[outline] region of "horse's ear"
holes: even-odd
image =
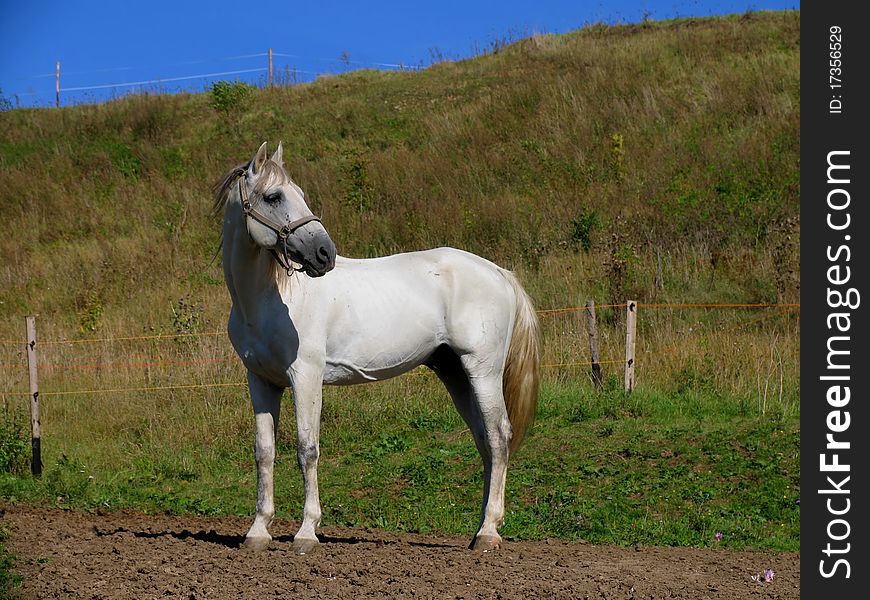
[[[250,164],[249,167],[251,174],[256,175],[260,173],[264,164],[267,159],[267,143],[263,142]]]
[[[283,167],[283,145],[280,141],[278,147],[271,157],[272,161],[282,167]]]

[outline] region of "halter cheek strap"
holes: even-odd
[[[288,275],[293,271],[301,271],[305,269],[293,268],[287,254],[286,243],[287,238],[297,229],[310,222],[314,221],[321,222],[320,218],[314,215],[308,215],[284,224],[278,223],[270,217],[257,209],[255,205],[249,198],[246,187],[241,181],[246,177],[243,175],[238,178],[240,198],[244,214],[260,223],[275,232],[281,241],[281,251],[283,258],[274,250],[271,251],[281,266],[287,271]]]
[[[312,214],[300,218],[285,224],[278,223],[267,215],[259,211],[254,204],[249,198],[247,193],[246,186],[242,185],[243,176],[238,178],[240,195],[244,213],[267,227],[275,232],[281,240],[286,240],[295,230],[308,223],[314,221],[321,222],[320,218]]]

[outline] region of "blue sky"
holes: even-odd
[[[251,3],[214,0],[209,2],[76,0],[56,1],[0,0],[0,91],[15,106],[53,106],[55,102],[55,62],[61,62],[61,104],[100,100],[143,89],[142,85],[122,85],[159,80],[145,85],[144,89],[203,91],[216,79],[241,80],[253,83],[265,81],[268,49],[273,48],[275,72],[292,71],[296,81],[309,81],[318,75],[365,67],[392,69],[394,65],[427,66],[436,58],[459,59],[478,54],[498,40],[523,37],[535,33],[564,33],[594,22],[638,22],[646,15],[653,19],[740,13],[750,10],[800,9],[799,0],[612,0],[607,2],[574,0],[395,2],[379,1],[261,2]]]

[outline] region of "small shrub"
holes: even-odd
[[[592,244],[592,233],[599,225],[599,217],[597,213],[594,209],[585,209],[579,216],[571,221],[570,228],[570,242],[575,248],[579,246],[583,251],[587,253],[591,250]]]
[[[625,175],[624,159],[625,155],[624,138],[622,134],[617,132],[610,135],[610,162],[613,173],[617,180],[622,180]]]
[[[168,147],[160,150],[164,163],[164,173],[167,179],[176,179],[184,175],[187,169],[185,153],[183,147]]]
[[[369,179],[368,170],[368,160],[362,149],[356,148],[348,148],[342,152],[342,179],[346,188],[345,199],[346,204],[361,213],[367,212],[370,210],[374,193],[374,189]]]
[[[213,83],[211,94],[211,106],[216,110],[225,114],[239,111],[243,109],[252,95],[255,88],[248,84],[240,81],[230,82],[221,80]]]
[[[140,159],[134,152],[130,145],[122,143],[110,143],[105,146],[105,150],[116,169],[127,179],[137,179],[142,171],[142,165]]]
[[[197,333],[200,329],[203,322],[203,315],[205,311],[205,307],[204,303],[197,303],[188,295],[177,300],[171,307],[172,317],[172,326],[175,333],[181,335],[187,335]]]
[[[27,472],[30,462],[29,457],[30,447],[27,436],[21,426],[5,422],[0,425],[0,472],[20,475]]]
[[[104,309],[103,304],[98,294],[92,291],[88,295],[85,300],[82,307],[79,311],[79,332],[83,334],[95,332],[98,328],[103,314]]]

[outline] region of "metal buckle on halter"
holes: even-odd
[[[250,200],[247,193],[246,183],[243,184],[243,180],[247,179],[246,174],[242,173],[237,179],[239,190],[239,195],[244,213],[248,216],[253,209],[253,205]]]

